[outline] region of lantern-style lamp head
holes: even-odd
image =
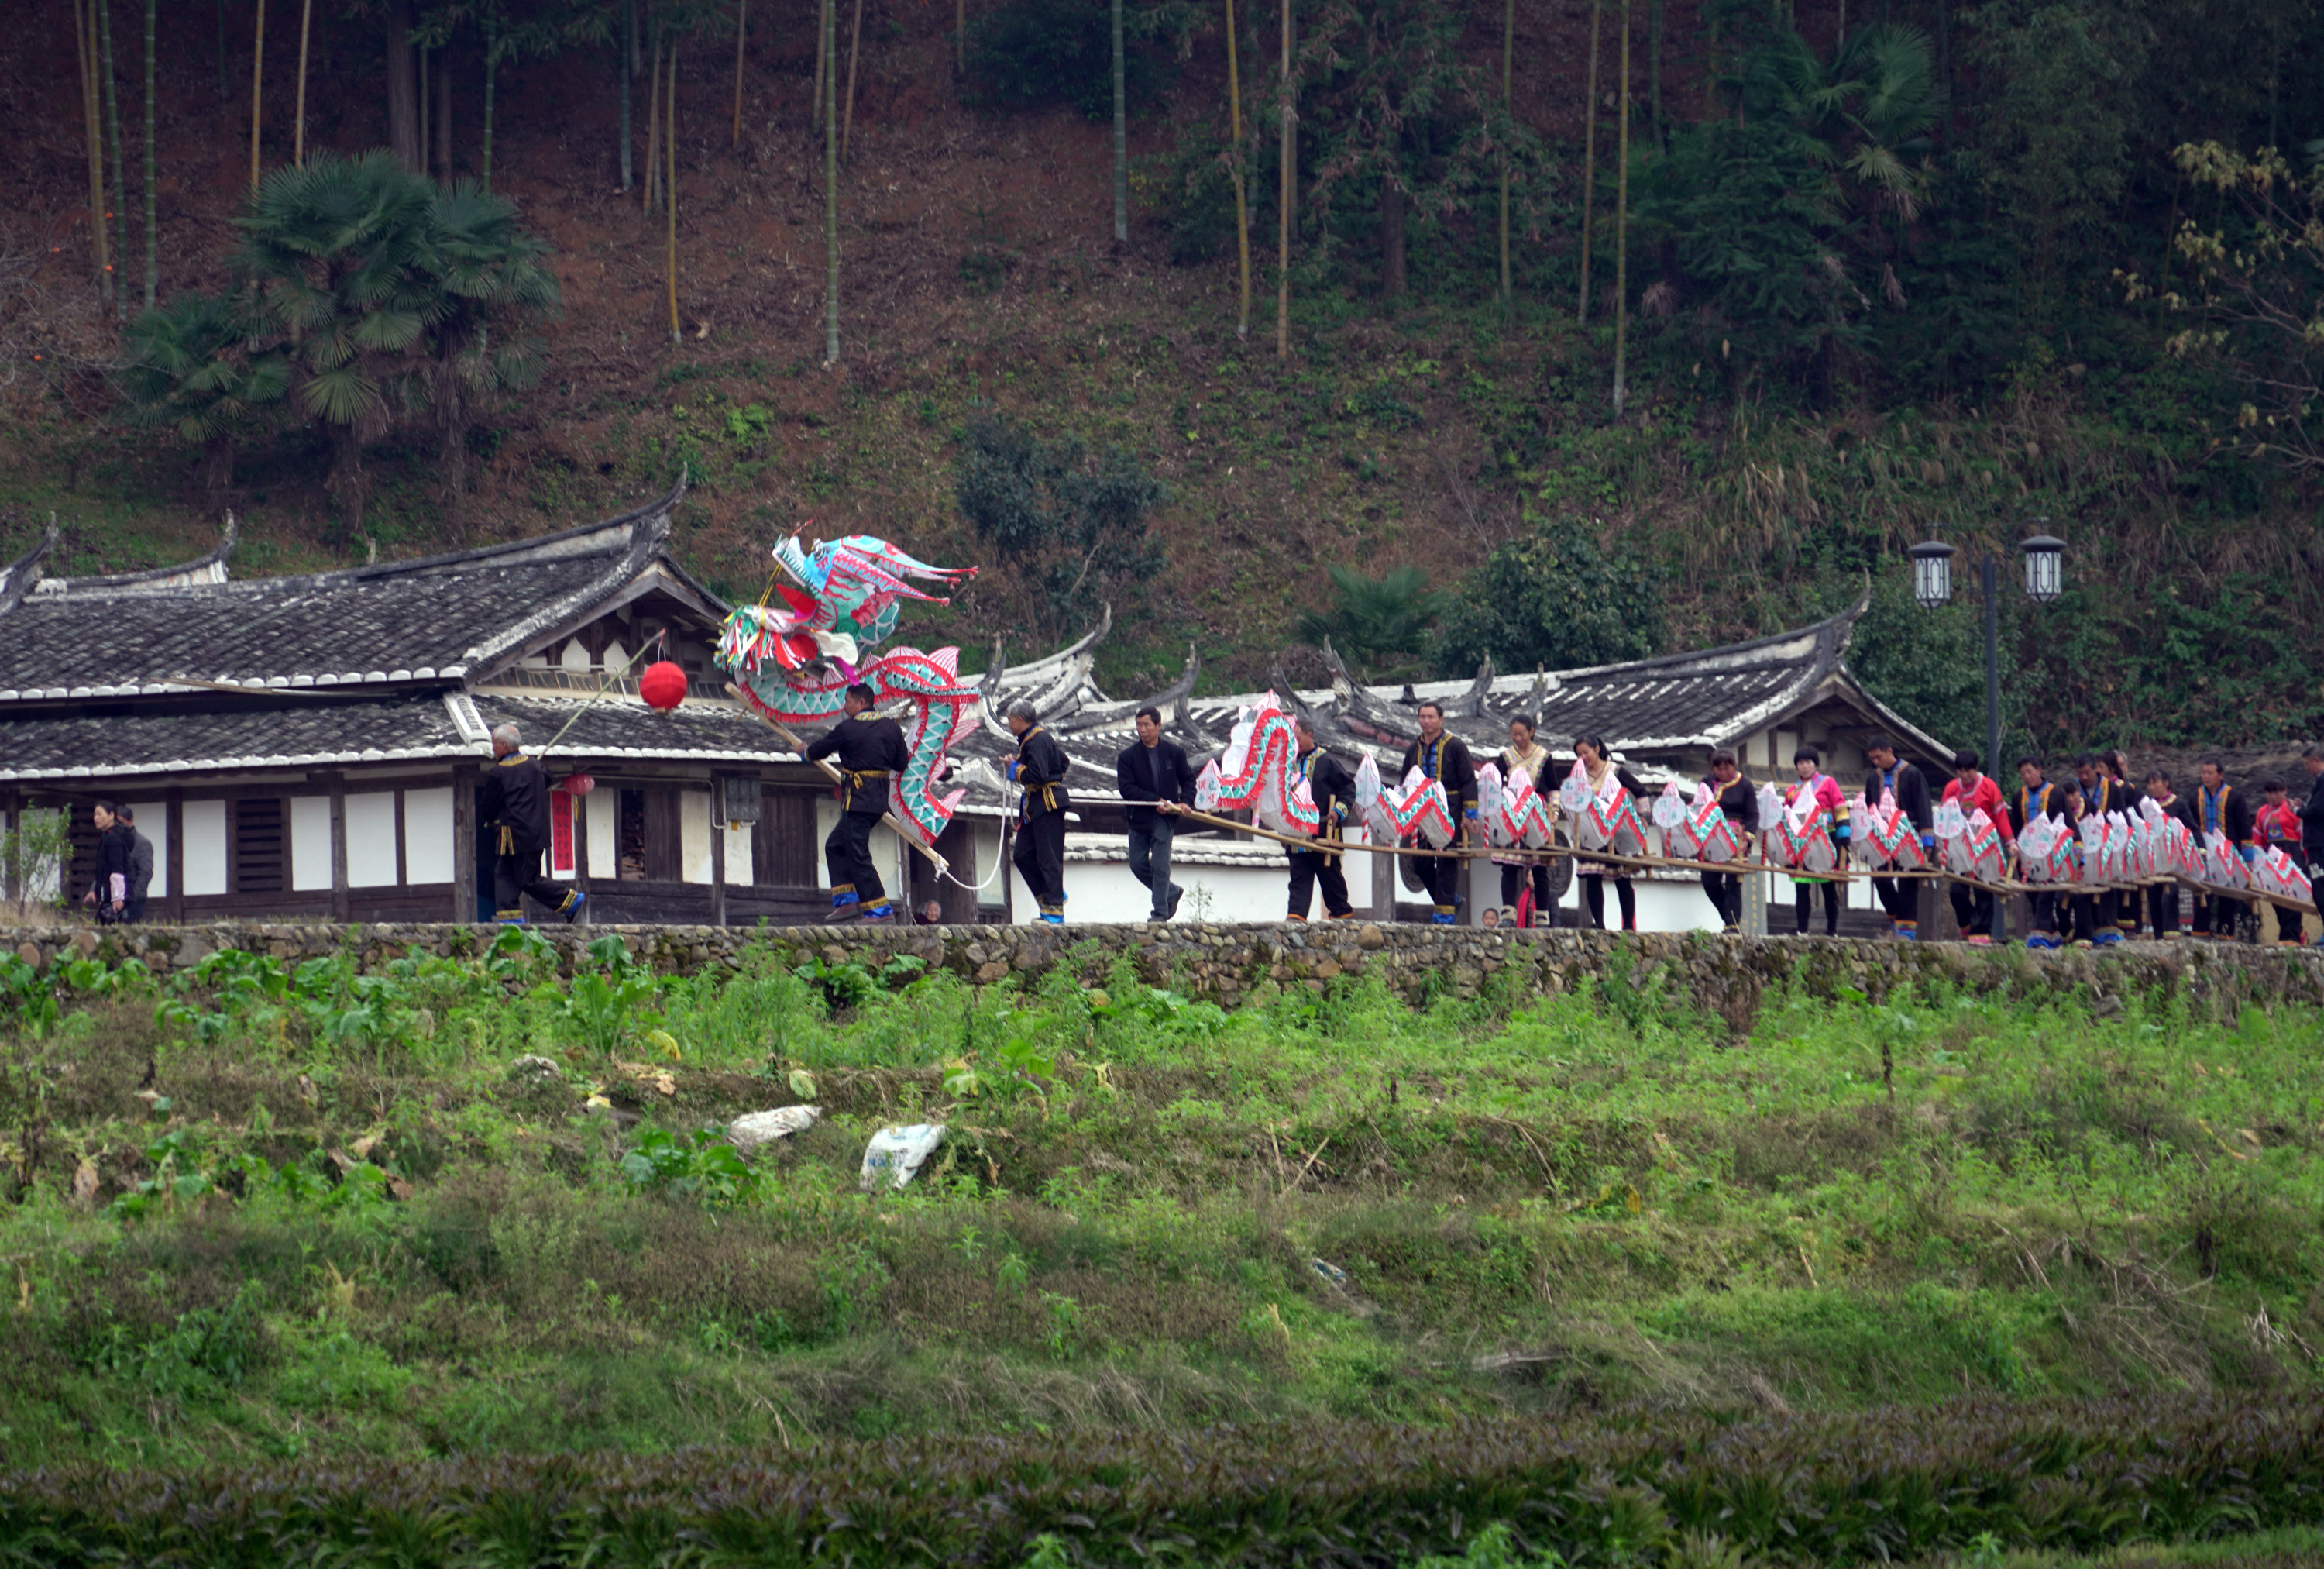
[[[2046,533],[2023,540],[2020,547],[2024,555],[2025,591],[2029,598],[2037,604],[2047,605],[2058,600],[2062,591],[2062,555],[2065,542]]]
[[[1935,609],[1949,603],[1951,594],[1950,563],[1957,549],[1950,544],[1932,539],[1911,547],[1907,553],[1913,563],[1914,598],[1923,608]]]

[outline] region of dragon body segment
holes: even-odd
[[[895,632],[902,599],[950,603],[912,586],[912,579],[956,586],[975,571],[933,567],[874,537],[857,534],[802,550],[795,535],[772,551],[779,575],[762,604],[734,608],[723,625],[715,657],[747,706],[780,723],[820,723],[839,717],[849,684],[867,683],[881,706],[901,700],[912,707],[904,725],[910,762],[890,795],[890,817],[900,829],[927,846],[944,831],[964,791],[938,792],[939,775],[948,750],[978,725],[982,694],[959,678],[954,647],[927,652],[907,647],[874,651]]]

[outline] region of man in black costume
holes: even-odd
[[[1867,744],[1866,754],[1872,770],[1864,787],[1868,807],[1877,809],[1885,794],[1893,795],[1895,807],[1918,839],[1924,864],[1935,864],[1934,809],[1926,777],[1915,763],[1899,758],[1890,739],[1880,735]],[[1918,940],[1919,881],[1914,880],[1876,875],[1870,881],[1876,896],[1891,922],[1892,936],[1904,940]]]
[[[842,777],[838,790],[842,809],[839,819],[824,844],[833,894],[830,922],[861,918],[873,923],[893,920],[894,912],[869,846],[872,833],[889,805],[893,784],[908,766],[909,752],[900,724],[874,713],[874,691],[868,684],[857,683],[848,687],[843,697],[844,718],[806,750],[810,761],[836,755]]]
[[[1183,747],[1163,737],[1159,709],[1150,706],[1139,709],[1134,723],[1136,739],[1117,755],[1117,785],[1125,805],[1130,870],[1151,891],[1150,918],[1157,923],[1173,918],[1185,891],[1171,881],[1170,865],[1176,816],[1194,801],[1197,779]]]
[[[1019,823],[1011,861],[1033,893],[1043,924],[1064,925],[1064,845],[1069,795],[1065,780],[1071,761],[1062,747],[1038,722],[1038,713],[1032,703],[1020,699],[1009,706],[1005,719],[1020,749],[1009,766],[1010,776],[1021,790]]]
[[[521,900],[528,895],[570,924],[578,918],[587,895],[543,875],[542,860],[550,840],[549,785],[540,761],[521,754],[519,727],[505,723],[491,732],[495,764],[484,783],[478,817],[494,849],[495,920],[502,924],[521,924],[525,918]]]
[[[1318,745],[1309,718],[1300,715],[1294,721],[1297,754],[1294,761],[1294,776],[1305,780],[1320,816],[1315,839],[1335,845],[1342,842],[1344,825],[1353,808],[1354,789],[1352,777],[1339,761]],[[1349,918],[1353,913],[1344,873],[1342,854],[1327,849],[1290,851],[1288,919],[1306,922],[1315,884],[1321,882],[1326,916],[1333,919]]]
[[[1420,702],[1416,711],[1420,736],[1405,752],[1399,780],[1417,767],[1425,778],[1440,782],[1455,832],[1447,849],[1463,848],[1471,837],[1470,830],[1478,815],[1478,786],[1475,768],[1463,741],[1444,730],[1442,705],[1432,700]],[[1462,858],[1453,854],[1417,857],[1416,869],[1433,900],[1432,925],[1456,924]]]

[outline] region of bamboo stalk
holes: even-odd
[[[1226,36],[1231,132],[1231,169],[1235,195],[1239,267],[1239,299],[1238,339],[1248,339],[1251,298],[1251,273],[1246,183],[1246,162],[1243,143],[1234,0],[1225,0]]]
[[[1295,90],[1292,79],[1292,0],[1281,0],[1281,60],[1278,205],[1278,284],[1277,344],[1277,358],[1287,358],[1289,339],[1288,324],[1289,287],[1288,272],[1292,228],[1292,214],[1296,190]]]
[[[823,78],[826,101],[824,105],[825,222],[826,226],[825,328],[826,365],[836,365],[840,357],[839,314],[840,262],[837,181],[838,160],[836,42],[836,0],[821,0],[821,21],[825,55],[829,64]]]
[[[1617,266],[1617,329],[1614,366],[1613,412],[1619,419],[1626,405],[1627,333],[1627,254],[1631,95],[1631,0],[1622,0],[1620,60],[1619,115],[1618,135]]]
[[[298,67],[294,128],[294,167],[304,168],[304,128],[309,52],[309,37],[313,0],[301,0],[301,16]]]
[[[143,295],[143,303],[148,309],[155,305],[158,288],[158,229],[155,115],[156,99],[156,25],[158,0],[144,0],[144,29],[145,98],[144,108],[144,212],[146,244]]]
[[[1510,175],[1506,124],[1499,152],[1499,290],[1501,300],[1508,301],[1512,292],[1509,225]],[[1501,80],[1505,122],[1509,118],[1512,104],[1512,79],[1515,0],[1504,0],[1504,42]]]
[[[416,73],[419,170],[423,175],[431,172],[430,134],[431,113],[431,71],[429,62],[430,51],[424,45],[413,49]]]
[[[674,345],[682,342],[678,294],[678,236],[677,102],[678,53],[674,39],[669,52],[665,136],[667,162],[665,200],[667,217],[668,299],[671,340]]]
[[[844,163],[850,155],[853,105],[855,101],[863,5],[863,0],[853,0],[845,97],[841,133],[841,159]]]
[[[113,261],[112,291],[119,317],[125,321],[129,299],[121,281],[129,250],[125,178],[110,16],[112,0],[94,0],[99,25],[99,57],[104,104],[113,171],[111,218],[115,226],[109,248]]]
[[[1600,43],[1603,0],[1591,0],[1591,24],[1586,90],[1585,160],[1578,312],[1577,320],[1585,326],[1589,318],[1590,281],[1594,224],[1595,143],[1597,124]]]
[[[77,57],[79,67],[83,117],[89,172],[89,204],[96,278],[101,301],[109,308],[112,303],[113,273],[107,254],[109,232],[104,204],[104,152],[96,77],[94,1],[73,0]]]
[[[662,42],[659,33],[656,29],[647,74],[648,91],[645,175],[641,182],[641,210],[649,214],[652,209],[659,184],[660,90],[659,86]]]
[[[251,129],[250,181],[252,191],[255,191],[259,180],[263,96],[263,60],[264,38],[265,0],[257,0],[254,32],[254,54]]]
[[[825,84],[827,63],[826,53],[829,44],[819,7],[816,17],[816,71],[813,88],[813,106],[811,113],[811,130],[822,129],[826,96]]]
[[[737,32],[733,102],[732,148],[739,150],[741,138],[743,82],[747,34],[747,0],[736,0]]]

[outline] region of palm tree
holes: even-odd
[[[395,394],[408,387],[411,374],[409,357],[440,312],[441,289],[431,272],[434,185],[383,149],[352,159],[324,153],[304,168],[281,169],[263,180],[237,222],[244,236],[235,268],[250,287],[257,319],[291,337],[292,389],[302,412],[324,424],[334,450],[328,489],[341,510],[342,541],[358,531],[367,495],[361,461],[364,445],[386,431]]]
[[[280,350],[250,348],[256,328],[246,300],[230,293],[212,296],[184,296],[141,312],[129,328],[122,381],[131,420],[144,428],[167,429],[201,453],[199,470],[207,511],[222,511],[230,487],[235,450],[271,406],[280,401],[290,385],[290,364]]]
[[[554,316],[562,306],[557,281],[544,263],[550,247],[519,226],[514,203],[464,180],[436,198],[430,243],[422,264],[438,291],[427,342],[426,392],[438,436],[445,515],[455,540],[466,533],[466,439],[475,410],[489,405],[504,392],[526,390],[538,383],[543,367],[540,341],[524,330],[530,321]]]
[[[1338,602],[1331,611],[1304,613],[1297,625],[1300,637],[1319,646],[1328,640],[1337,651],[1377,677],[1388,671],[1406,669],[1427,648],[1432,626],[1449,603],[1449,595],[1428,588],[1425,574],[1416,567],[1398,567],[1374,579],[1343,565],[1331,564],[1326,567]]]

